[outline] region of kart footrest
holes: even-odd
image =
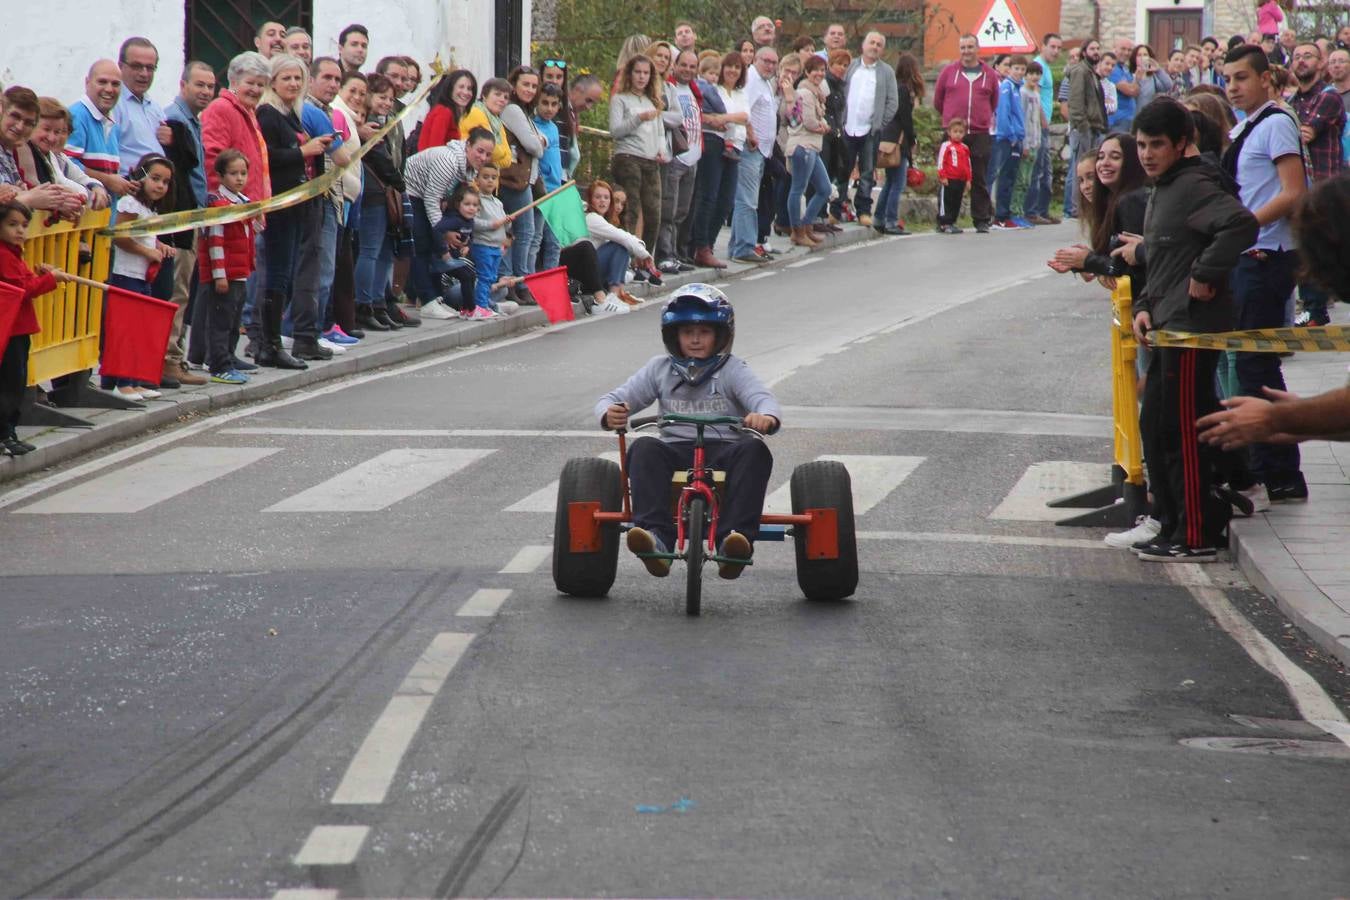
[[[651,553],[636,553],[635,556],[640,559],[652,559],[677,560],[681,560],[684,558],[683,554],[673,553],[649,552]]]
[[[708,560],[717,563],[724,563],[748,566],[754,565],[752,559],[733,558],[725,557],[718,555],[712,555],[707,557]]]

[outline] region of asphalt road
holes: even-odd
[[[1227,564],[1170,574],[1100,545],[1102,530],[1056,528],[1030,487],[1075,485],[1109,462],[1108,304],[1103,291],[1048,273],[1041,261],[1075,235],[1069,225],[1021,233],[907,238],[838,251],[734,283],[739,352],[772,384],[789,412],[773,446],[775,491],[801,462],[841,454],[855,472],[862,579],[851,602],[811,605],[797,592],[790,546],[764,542],[742,580],[705,582],[703,617],[685,618],[680,580],[654,580],[626,554],[608,600],[561,598],[550,580],[551,486],[565,459],[614,450],[613,439],[593,429],[590,405],[659,349],[655,309],[477,348],[232,413],[192,432],[148,438],[138,456],[0,505],[0,892],[7,896],[324,897],[398,896],[1339,897],[1350,891],[1345,815],[1350,748],[1304,720],[1318,681],[1336,699],[1350,687],[1304,656],[1302,643]],[[1249,617],[1311,675],[1300,704],[1211,614],[1217,605]],[[1242,753],[1197,747],[1203,738],[1232,739]]]

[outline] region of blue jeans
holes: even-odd
[[[1237,320],[1235,329],[1244,330],[1278,327],[1284,326],[1286,301],[1295,287],[1296,254],[1292,251],[1270,253],[1266,261],[1243,255],[1230,276]],[[1297,445],[1252,444],[1250,448],[1250,468],[1254,476],[1269,487],[1289,483],[1300,471],[1300,452]],[[1263,386],[1285,391],[1280,357],[1273,353],[1239,352],[1235,360],[1239,384],[1244,395],[1261,397]]]
[[[503,253],[500,248],[474,243],[469,246],[469,254],[476,271],[475,302],[477,306],[490,308],[492,288],[498,279],[503,259]]]
[[[1010,219],[1012,194],[1021,160],[1021,144],[1003,139],[995,139],[990,161],[990,182],[995,185],[995,219],[1001,220]]]
[[[877,201],[877,212],[874,218],[874,226],[887,227],[894,227],[899,225],[899,205],[906,182],[909,164],[902,155],[901,164],[897,167],[885,169],[885,180]]]
[[[320,232],[319,304],[320,302],[319,319],[321,330],[326,331],[333,325],[332,310],[332,291],[336,269],[336,251],[339,226],[337,219],[337,209],[332,203],[325,200],[322,204],[322,216]]]
[[[703,153],[699,163],[694,196],[693,224],[691,231],[691,247],[695,252],[704,247],[711,249],[715,243],[722,224],[726,219],[733,201],[738,180],[739,162],[723,156],[725,144],[721,138],[705,132]]]
[[[433,285],[431,268],[439,242],[434,234],[421,198],[411,197],[412,217],[413,256],[410,262],[409,275],[420,301],[424,304],[438,298],[440,294]]]
[[[747,149],[742,152],[737,174],[737,182],[732,217],[732,228],[729,253],[732,258],[752,255],[758,236],[758,206],[760,194],[760,185],[765,159],[759,151]]]
[[[383,197],[379,197],[380,202],[362,206],[357,230],[359,246],[354,273],[356,303],[360,305],[384,305],[385,287],[392,269],[393,259],[393,244],[388,227],[388,216]]]
[[[534,230],[529,253],[529,258],[538,271],[545,271],[558,266],[561,249],[555,237],[541,214],[537,209],[534,213]]]
[[[1029,216],[1048,217],[1052,186],[1052,158],[1047,136],[1043,136],[1043,142],[1037,150],[1031,177],[1024,203],[1024,211]]]
[[[804,146],[799,146],[794,150],[791,160],[791,184],[787,199],[788,220],[791,227],[799,227],[804,224],[812,224],[817,220],[829,199],[830,189],[829,177],[819,153]],[[814,192],[803,215],[802,210],[802,200],[808,183]]]
[[[626,272],[630,262],[630,256],[626,248],[622,245],[612,241],[606,241],[597,250],[597,257],[599,269],[606,290],[612,290],[614,287],[624,285]]]
[[[507,262],[507,273],[517,276],[523,276],[533,273],[534,269],[530,253],[530,247],[533,235],[534,219],[533,214],[525,214],[513,220],[512,227],[513,241]],[[510,214],[528,205],[533,199],[532,190],[528,187],[516,191],[503,186],[499,190],[499,197],[506,212]]]

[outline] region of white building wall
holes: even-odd
[[[150,95],[165,104],[177,93],[185,47],[185,6],[182,0],[44,0],[40,14],[12,17],[6,23],[5,47],[0,56],[0,84],[25,84],[41,95],[53,96],[69,104],[83,95],[84,78],[91,63],[103,57],[114,58],[122,41],[133,34],[149,38],[159,50],[162,63]],[[371,31],[370,65],[386,54],[411,55],[427,63],[439,53],[447,65],[468,67],[482,78],[492,74],[495,55],[494,4],[488,0],[314,0],[314,43],[316,55],[336,55],[337,34],[348,24],[359,21]],[[526,0],[521,39],[524,56],[529,57],[530,3]]]

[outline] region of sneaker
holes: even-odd
[[[422,306],[420,312],[422,318],[440,320],[455,319],[460,317],[459,311],[446,306],[440,299],[434,299]]]
[[[1326,326],[1330,324],[1329,316],[1323,320],[1314,319],[1311,313],[1307,311],[1301,311],[1295,317],[1293,324],[1298,327],[1321,326]]]
[[[1170,544],[1169,540],[1160,535],[1151,539],[1132,544],[1129,549],[1137,554],[1140,552],[1160,546],[1165,546]]]
[[[1253,513],[1269,511],[1271,504],[1271,497],[1264,484],[1256,483],[1252,487],[1236,492],[1250,501]]]
[[[681,273],[680,265],[677,260],[671,259],[664,259],[659,262],[657,267],[662,273],[674,275]]]
[[[186,364],[187,370],[197,372],[206,371],[207,367],[202,363],[195,363],[187,360]]]
[[[873,225],[873,219],[871,215],[867,213],[863,213],[857,217],[857,223],[864,227]]]
[[[597,307],[600,311],[623,314],[629,313],[632,309],[632,307],[618,299],[614,293],[607,294],[604,302]]]
[[[1035,215],[1027,216],[1026,220],[1033,225],[1037,226],[1054,224],[1049,218],[1036,214]]]
[[[1138,552],[1138,558],[1144,561],[1171,563],[1210,563],[1216,561],[1218,552],[1216,547],[1191,547],[1178,543],[1163,543],[1151,546]]]
[[[766,260],[779,253],[780,251],[774,248],[766,241],[756,245],[754,249],[755,254]]]
[[[16,457],[24,455],[36,448],[24,442],[19,441],[17,438],[9,437],[0,442],[0,448],[8,455],[12,457]]]
[[[646,270],[642,269],[633,269],[628,271],[630,277],[626,276],[626,282],[630,280],[638,282],[645,282],[648,278],[648,274]]]
[[[224,372],[211,374],[210,380],[214,383],[233,385],[242,385],[248,383],[249,377],[235,370],[229,370]]]
[[[342,331],[340,327],[335,325],[335,326],[322,334],[321,338],[333,345],[351,346],[359,343],[359,339],[351,337]]]
[[[733,261],[737,262],[757,265],[767,262],[767,257],[762,257],[756,254],[752,251],[739,256],[732,257]]]
[[[498,314],[488,307],[479,306],[475,306],[472,311],[463,318],[472,319],[493,319],[498,317]]]
[[[134,388],[135,391],[140,394],[141,398],[146,399],[157,399],[162,397],[162,393],[151,387],[142,385]]]
[[[749,540],[739,533],[732,530],[723,541],[718,555],[727,559],[743,560],[748,562],[752,555],[752,548]],[[746,563],[726,562],[719,562],[719,576],[724,579],[731,580],[736,579],[744,569]]]
[[[1161,528],[1161,523],[1150,516],[1139,516],[1136,521],[1136,525],[1127,531],[1117,532],[1106,535],[1103,540],[1107,546],[1117,549],[1131,549],[1135,544],[1150,542],[1159,535]]]
[[[627,533],[626,544],[631,553],[637,554],[666,553],[666,549],[659,539],[644,529],[634,526]],[[670,560],[662,558],[649,557],[640,559],[649,573],[657,577],[664,577],[669,574],[671,566]]]
[[[1297,474],[1294,479],[1289,482],[1267,487],[1270,503],[1300,502],[1308,499],[1309,493],[1306,483],[1301,474]]]
[[[996,230],[1017,230],[1019,227],[1012,219],[996,219],[992,224],[992,228]]]
[[[1214,495],[1227,502],[1235,509],[1237,514],[1243,517],[1250,517],[1254,514],[1255,506],[1252,500],[1243,494],[1225,485],[1215,485],[1213,489]]]
[[[232,356],[230,362],[231,368],[237,372],[246,373],[258,370],[259,366],[251,362]]]
[[[347,345],[334,342],[325,337],[321,336],[317,341],[318,345],[329,350],[335,355],[344,354],[347,350]]]
[[[1024,217],[1013,217],[1011,220],[1020,228],[1024,229],[1036,227],[1031,221]]]
[[[986,224],[975,224],[975,231],[980,234],[988,234],[990,230],[990,226]],[[961,229],[958,228],[956,233],[960,233]]]

